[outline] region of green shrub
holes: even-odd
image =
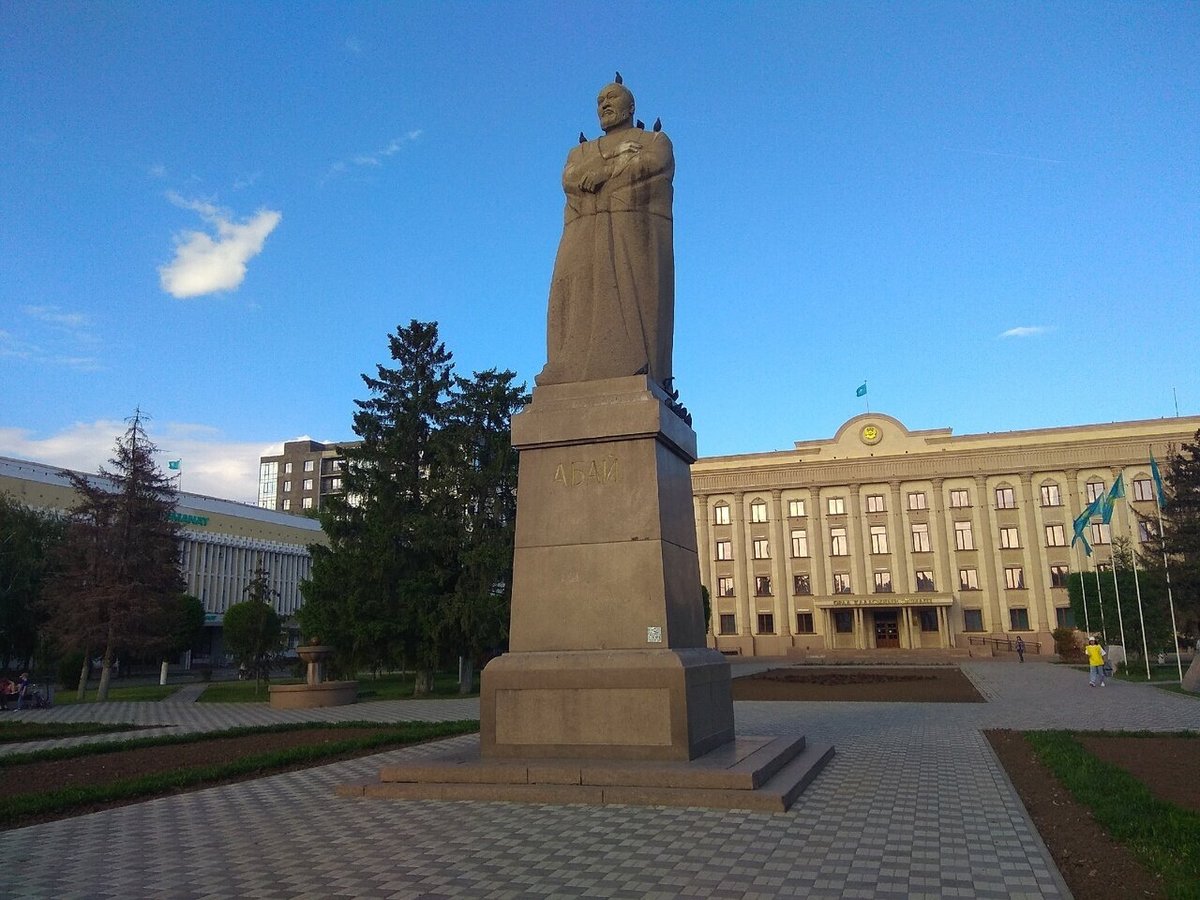
[[[84,661],[84,655],[82,651],[76,651],[65,655],[59,660],[56,672],[57,684],[67,690],[75,690],[78,686]]]
[[[1085,660],[1085,655],[1077,640],[1077,633],[1075,629],[1059,627],[1052,632],[1052,636],[1054,643],[1055,652],[1063,662],[1081,662]]]

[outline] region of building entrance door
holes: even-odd
[[[893,611],[878,611],[874,612],[875,644],[877,648],[900,648],[897,612]]]

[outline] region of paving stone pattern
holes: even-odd
[[[1111,682],[1103,691],[1086,687],[1086,674],[1044,663],[971,662],[962,667],[989,700],[987,704],[737,703],[739,734],[806,733],[812,741],[836,743],[836,757],[788,813],[775,815],[691,809],[522,805],[505,803],[359,800],[334,797],[334,785],[375,776],[380,766],[437,752],[428,745],[148,802],[9,832],[3,836],[7,866],[0,870],[0,895],[8,897],[334,898],[573,897],[589,898],[765,897],[860,898],[1056,898],[1070,895],[980,730],[985,727],[1050,728],[1200,729],[1200,702],[1146,686]],[[94,719],[161,725],[189,731],[280,721],[444,719],[476,717],[475,700],[377,702],[327,710],[288,710],[164,703],[75,706],[22,713],[22,718],[67,721]]]

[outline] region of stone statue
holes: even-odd
[[[672,203],[674,164],[672,145],[658,125],[650,133],[634,122],[635,99],[619,80],[604,87],[598,95],[598,116],[605,134],[592,142],[584,140],[569,152],[562,179],[566,200],[563,231],[553,271],[548,310],[548,362],[536,379],[538,386],[646,374],[654,383],[671,387],[674,287]]]

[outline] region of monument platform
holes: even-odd
[[[499,760],[481,758],[478,744],[457,747],[439,758],[383,768],[378,781],[338,786],[338,796],[374,798],[497,801],[565,805],[569,804],[692,807],[784,813],[834,755],[833,745],[809,746],[803,736],[780,737],[740,737],[692,761],[637,761],[596,758],[566,759],[514,758]]]

